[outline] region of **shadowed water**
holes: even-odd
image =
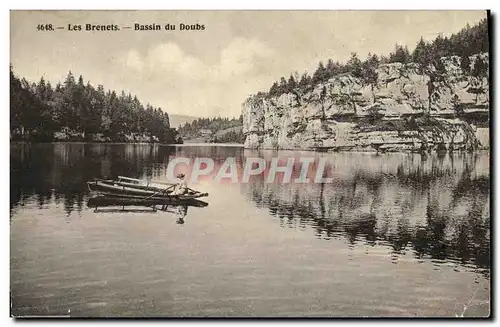
[[[241,148],[208,146],[176,147],[115,144],[11,144],[10,220],[11,224],[11,313],[17,315],[124,316],[483,316],[489,315],[490,269],[490,182],[488,153],[440,155],[336,153],[249,151]],[[165,181],[167,163],[175,156],[213,158],[218,168],[227,157],[236,157],[240,176],[246,159],[259,156],[269,162],[274,155],[283,158],[304,156],[328,159],[328,184],[267,183],[264,176],[257,176],[248,183],[217,183],[208,178],[191,187],[210,194],[205,208],[189,208],[181,224],[175,207],[169,212],[103,210],[97,213],[85,205],[90,195],[85,182],[96,177],[113,178],[119,175]]]

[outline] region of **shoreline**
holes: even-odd
[[[482,151],[487,151],[491,152],[491,147],[483,147],[472,150],[417,150],[411,149],[403,150],[379,151],[372,149],[356,149],[350,150],[331,148],[267,148],[258,148],[244,147],[245,150],[258,151],[309,151],[313,152],[334,153],[357,153],[355,152],[364,153],[378,153],[382,154],[389,153],[429,153],[427,154],[436,153],[446,153],[450,152],[457,153],[463,153],[470,152],[472,153]]]
[[[406,153],[423,154],[434,154],[457,153],[468,153],[487,152],[491,153],[491,147],[471,150],[421,151],[404,150],[398,151],[378,151],[369,149],[363,150],[360,149],[352,150],[320,149],[322,148],[314,149],[293,148],[287,149],[283,148],[279,149],[273,148],[246,148],[244,144],[232,143],[188,143],[180,144],[158,143],[134,142],[89,142],[79,141],[67,142],[63,141],[45,142],[21,141],[12,141],[11,139],[10,144],[91,144],[114,145],[130,145],[153,146],[187,147],[193,147],[197,146],[208,147],[237,147],[249,151],[254,151],[258,152],[263,151],[273,151],[277,152],[281,151],[310,152],[333,153],[353,153],[376,154]]]
[[[186,143],[182,144],[170,143],[162,143],[156,142],[152,143],[146,142],[98,142],[92,141],[88,142],[84,141],[61,141],[41,142],[21,140],[10,140],[10,144],[72,144],[91,144],[114,145],[125,145],[129,144],[132,145],[167,146],[177,147],[182,146],[216,146],[239,147],[243,147],[245,144],[229,143]]]

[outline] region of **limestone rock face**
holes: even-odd
[[[249,97],[242,106],[243,130],[246,136],[245,147],[267,149],[318,149],[376,151],[410,151],[426,149],[442,149],[455,150],[488,147],[488,138],[482,134],[488,133],[489,105],[489,78],[470,75],[479,57],[488,65],[488,53],[470,56],[470,69],[463,69],[459,57],[442,57],[440,71],[433,67],[425,71],[416,63],[393,63],[380,65],[377,70],[377,83],[367,84],[360,79],[349,74],[338,75],[308,90],[298,90],[275,97],[269,97],[261,94]]]

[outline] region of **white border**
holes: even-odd
[[[158,7],[159,1],[145,0],[138,1],[124,0],[118,2],[119,6],[113,6],[98,0],[76,1],[47,0],[43,2],[19,1],[2,1],[1,21],[3,22],[3,27],[0,33],[1,40],[5,50],[1,53],[3,66],[5,70],[3,76],[4,85],[1,89],[4,101],[2,108],[1,131],[4,136],[1,141],[1,150],[6,156],[10,156],[9,144],[6,137],[9,132],[9,91],[8,68],[10,43],[9,42],[9,9],[128,9],[132,10],[161,9],[209,9],[213,10],[236,9],[262,9],[266,10],[275,9],[291,9],[295,10],[330,9],[350,10],[361,9],[368,10],[372,9],[387,10],[425,10],[451,10],[492,9],[492,13],[496,14],[499,0],[449,1],[422,0],[418,1],[382,1],[378,2],[353,0],[336,2],[315,0],[299,1],[272,1],[268,0],[238,1],[229,2],[219,1],[185,0],[175,3],[171,3]],[[3,321],[11,324],[15,322],[9,318],[9,284],[10,274],[8,265],[10,261],[9,242],[10,223],[7,214],[7,203],[10,195],[6,184],[1,190],[0,198],[3,202],[3,226],[2,231],[4,235],[1,246],[2,262],[6,264],[2,270],[0,301],[1,315]],[[10,180],[7,171],[9,164],[6,159],[2,164],[1,173],[4,181]],[[167,321],[170,325],[186,324],[186,322],[176,321]],[[249,323],[270,324],[274,322],[252,321],[245,321]],[[496,229],[491,233],[496,235],[500,222],[496,221]],[[89,321],[87,323],[100,325],[105,322]],[[495,153],[499,150],[498,140],[495,140]],[[441,321],[445,324],[455,323],[455,321]],[[345,322],[336,320],[330,322],[336,324]],[[309,324],[317,321],[301,322],[301,324]],[[493,220],[498,215],[493,210]],[[494,44],[498,44],[496,32]],[[400,324],[404,321],[398,320],[393,323]],[[495,66],[495,77],[499,75]],[[492,249],[498,249],[495,242]],[[497,78],[492,82],[497,86]],[[494,250],[496,262],[498,254]],[[418,324],[428,322],[419,320]],[[147,321],[137,322],[144,325]],[[496,177],[495,186],[499,182]],[[473,320],[469,324],[476,324]],[[45,323],[52,324],[50,320]],[[386,320],[379,323],[385,324]],[[361,322],[349,322],[357,324]]]
[[[92,0],[79,2],[75,1],[46,0],[42,3],[35,1],[12,1],[11,9],[123,9],[139,10],[182,9],[208,9],[212,10],[223,9],[276,9],[280,10],[285,9],[303,9],[308,10],[319,9],[342,10],[372,10],[376,9],[387,10],[427,10],[455,10],[488,9],[495,5],[495,1],[487,1],[483,0],[473,1],[447,1],[421,0],[417,2],[401,1],[396,1],[392,0],[380,2],[355,0],[343,1],[307,0],[309,1],[282,1],[272,0],[236,1],[232,2],[226,1],[219,1],[185,0],[174,3],[163,3],[159,6],[159,2],[152,0],[137,1],[129,0],[120,1],[118,6],[105,3],[101,1]]]

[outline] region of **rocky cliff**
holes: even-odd
[[[425,71],[416,63],[403,64],[399,63],[382,64],[376,69],[377,83],[368,84],[350,74],[339,75],[306,90],[298,90],[275,97],[261,94],[249,97],[242,106],[245,148],[290,149],[316,149],[378,151],[464,150],[489,148],[489,81],[487,69],[483,76],[473,76],[461,68],[461,57],[442,57],[440,69],[433,68]],[[479,57],[489,68],[488,53],[470,56],[470,72],[474,69]]]

